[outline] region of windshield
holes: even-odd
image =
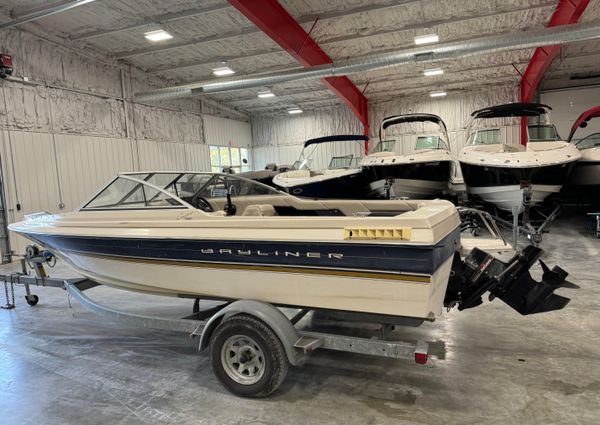
[[[560,138],[554,125],[548,124],[544,125],[528,125],[528,142],[549,141],[556,141],[560,139]]]
[[[182,201],[192,205],[198,205],[197,199],[226,198],[228,191],[233,197],[240,196],[275,195],[286,196],[273,188],[255,181],[246,179],[230,174],[194,173],[173,173],[159,172],[157,173],[134,173],[120,175],[83,207],[81,209],[131,209],[162,208],[187,208]],[[132,180],[127,177],[143,180],[141,182]],[[149,183],[161,189],[152,188]]]
[[[599,133],[595,133],[587,136],[576,143],[577,148],[581,150],[600,146],[600,131]]]
[[[438,136],[418,136],[415,148],[416,150],[431,149],[447,149],[447,147],[443,140]]]
[[[382,141],[378,143],[372,151],[372,153],[385,152],[394,152],[395,142],[397,141],[393,140],[389,140],[385,141]]]
[[[478,130],[472,133],[469,138],[467,144],[470,145],[478,145],[499,144],[501,143],[500,138],[500,129],[484,129],[482,130]]]
[[[329,164],[328,169],[332,170],[335,169],[340,169],[347,168],[351,167],[352,163],[353,155],[351,154],[349,155],[336,157],[332,157],[332,158]]]

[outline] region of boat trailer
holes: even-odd
[[[22,272],[0,275],[0,281],[4,283],[6,302],[1,308],[9,310],[15,308],[14,285],[22,285],[26,289],[25,301],[32,307],[38,304],[40,298],[31,292],[31,286],[61,288],[80,303],[86,311],[123,324],[150,329],[185,333],[191,338],[199,337],[199,350],[210,348],[213,371],[228,390],[238,395],[248,397],[266,397],[276,390],[283,380],[287,372],[288,365],[301,366],[312,352],[318,349],[325,349],[399,359],[412,360],[418,364],[433,366],[433,360],[428,353],[429,347],[425,341],[407,342],[388,339],[395,325],[419,326],[424,320],[409,318],[393,318],[392,323],[386,321],[387,316],[375,321],[379,316],[348,313],[345,317],[351,320],[361,319],[363,323],[377,324],[381,325],[376,335],[368,338],[329,333],[306,331],[296,326],[310,311],[327,315],[328,311],[297,308],[296,314],[291,319],[273,304],[252,300],[239,300],[225,303],[206,310],[199,310],[200,299],[195,299],[192,315],[177,319],[142,315],[115,309],[101,304],[90,297],[84,292],[102,284],[86,278],[52,278],[47,275],[44,266],[56,261],[52,253],[40,250],[34,246],[28,246],[25,255],[21,260]],[[268,373],[273,376],[267,378],[267,385],[247,385],[253,377],[260,377]],[[269,355],[275,366],[267,371],[260,359]],[[255,340],[269,342],[268,346],[256,344]],[[33,275],[28,272],[27,265],[34,271]],[[232,327],[235,335],[230,335]]]

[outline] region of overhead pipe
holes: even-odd
[[[16,26],[52,15],[64,12],[74,8],[80,6],[96,1],[97,0],[76,0],[65,3],[64,2],[60,4],[44,8],[33,13],[28,13],[22,14],[22,17],[13,20],[5,23],[0,24],[0,30]]]
[[[201,82],[167,88],[136,94],[135,99],[141,101],[153,101],[259,87],[294,81],[340,76],[416,63],[429,63],[478,55],[499,53],[509,51],[591,40],[600,38],[600,22],[585,23],[546,28],[479,38],[474,40],[419,47],[391,53],[379,54],[308,68],[225,79],[217,82],[211,81]]]

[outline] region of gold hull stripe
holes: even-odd
[[[431,283],[430,276],[387,273],[371,272],[310,268],[281,266],[259,265],[228,264],[226,263],[209,263],[160,259],[150,259],[131,257],[118,257],[107,255],[90,254],[78,252],[78,254],[83,255],[116,261],[150,264],[156,264],[174,266],[215,269],[244,270],[304,274],[351,277],[358,278],[408,281],[422,283]]]

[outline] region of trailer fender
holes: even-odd
[[[276,307],[268,303],[251,300],[238,300],[224,308],[210,318],[206,324],[200,337],[199,350],[201,351],[205,349],[209,346],[211,337],[214,331],[223,319],[239,314],[246,314],[254,317],[262,321],[272,329],[279,338],[285,349],[290,364],[297,366],[304,362],[306,356],[301,351],[296,349],[294,345],[300,337],[289,319]]]

